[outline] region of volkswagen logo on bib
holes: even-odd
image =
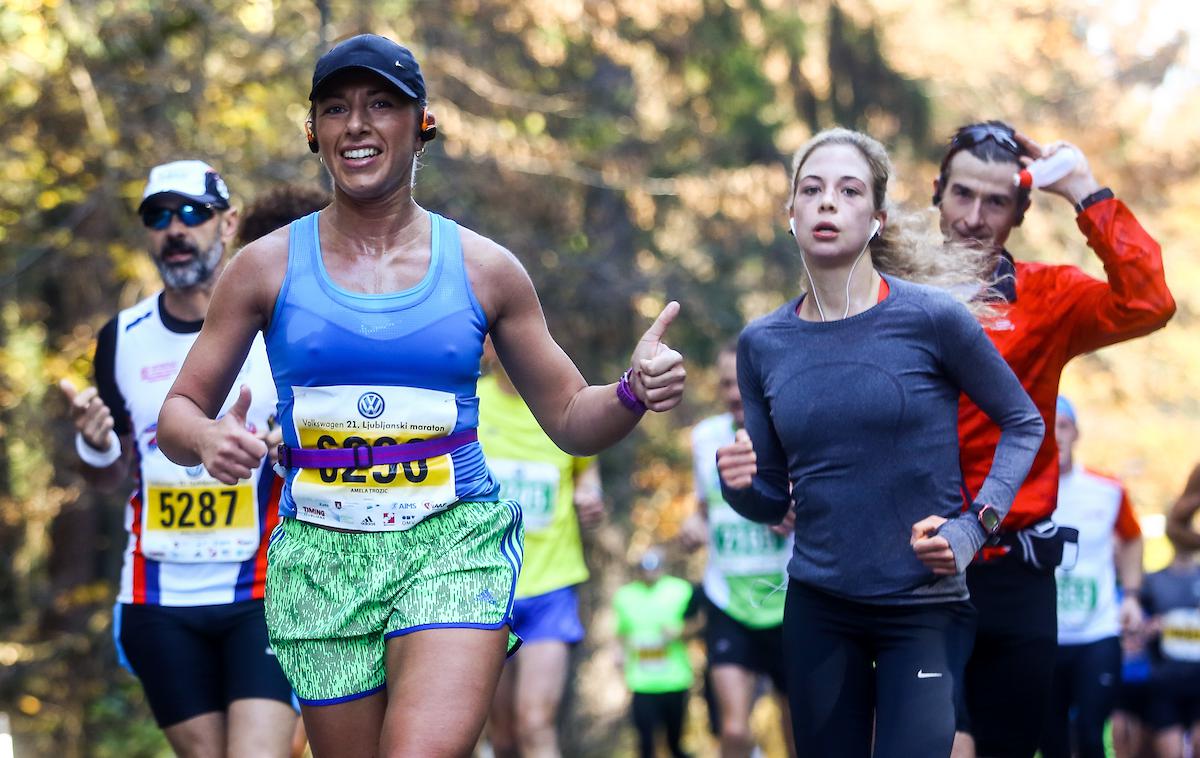
[[[359,397],[357,407],[360,414],[367,419],[372,419],[376,418],[382,414],[384,410],[384,400],[381,395],[370,390]]]

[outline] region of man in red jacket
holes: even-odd
[[[1004,246],[1010,233],[1021,222],[1030,203],[1028,190],[1019,189],[1012,178],[1023,165],[1068,146],[1062,142],[1042,147],[1003,122],[993,121],[962,126],[952,138],[934,185],[934,203],[940,209],[942,230],[948,239],[978,244],[995,251],[997,291],[1007,302],[986,330],[1052,429],[1061,372],[1070,358],[1162,328],[1176,308],[1165,281],[1160,248],[1121,201],[1096,181],[1083,155],[1069,174],[1042,189],[1064,198],[1074,206],[1078,225],[1105,268],[1107,281],[1099,281],[1073,266],[1016,261]],[[998,535],[967,569],[968,584],[978,616],[973,649],[966,638],[963,653],[970,654],[961,695],[955,755],[1030,757],[1035,753],[1048,703],[1056,645],[1056,596],[1054,569],[1061,557],[1062,541],[1048,521],[1057,501],[1058,465],[1054,435],[1047,435]],[[979,489],[991,462],[1000,431],[980,409],[963,397],[960,406],[960,446],[966,498]]]

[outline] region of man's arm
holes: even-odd
[[[582,467],[578,468],[574,474],[573,502],[580,525],[583,529],[590,529],[600,524],[603,520],[606,513],[600,474],[598,464],[594,458],[586,461]],[[578,458],[576,463],[581,462]]]
[[[705,616],[701,613],[702,607],[702,588],[697,585],[693,585],[691,594],[684,610],[684,624],[680,637],[687,638],[698,636],[703,630],[706,623]]]
[[[1100,282],[1080,273],[1080,280],[1067,283],[1079,294],[1072,301],[1070,314],[1073,325],[1069,349],[1072,355],[1082,354],[1102,347],[1148,334],[1164,326],[1175,313],[1176,304],[1166,284],[1160,246],[1141,226],[1130,210],[1119,200],[1112,198],[1092,204],[1078,216],[1077,223],[1105,267],[1107,282]]]
[[[1193,516],[1200,508],[1200,465],[1197,465],[1191,472],[1183,492],[1171,508],[1167,516],[1166,531],[1169,538],[1178,545],[1188,550],[1200,550],[1200,535],[1192,525]]]
[[[691,432],[693,487],[697,505],[696,510],[685,518],[680,528],[678,535],[681,544],[687,551],[694,551],[705,545],[708,540],[708,506],[705,482],[706,468],[712,468],[715,464],[714,460],[705,460],[704,451],[710,450],[710,446],[703,444],[697,433],[699,426]]]
[[[90,485],[102,491],[111,491],[127,480],[132,462],[134,442],[124,399],[116,382],[115,373],[115,360],[117,337],[117,319],[113,318],[100,330],[93,361],[96,386],[79,390],[66,378],[59,385],[69,403],[76,434],[75,446],[81,458],[81,472]]]
[[[1140,534],[1132,539],[1118,538],[1115,550],[1115,563],[1119,584],[1123,591],[1119,615],[1122,630],[1131,631],[1140,627],[1144,617],[1138,597],[1140,592],[1143,578],[1143,566],[1144,544]]]
[[[1056,142],[1044,148],[1021,133],[1016,136],[1029,156],[1024,163],[1051,155],[1060,148],[1073,148],[1081,157],[1072,171],[1043,190],[1064,198],[1076,209],[1078,225],[1105,268],[1107,282],[1101,282],[1080,272],[1062,282],[1059,295],[1067,305],[1065,325],[1070,329],[1069,353],[1074,356],[1147,334],[1163,327],[1175,312],[1175,301],[1166,286],[1160,246],[1142,227],[1129,209],[1096,181],[1082,150],[1065,142]]]

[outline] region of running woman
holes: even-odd
[[[239,222],[225,183],[213,168],[201,161],[187,160],[158,165],[150,173],[138,211],[147,231],[149,252],[164,282],[163,289],[120,313],[99,331],[95,357],[96,387],[79,391],[64,381],[77,428],[76,447],[90,482],[103,489],[115,489],[133,472],[137,483],[124,512],[128,537],[114,617],[114,633],[119,654],[141,682],[153,715],[176,754],[183,756],[287,756],[296,716],[290,687],[268,641],[264,612],[267,536],[278,521],[279,482],[266,459],[263,441],[275,415],[275,392],[262,339],[255,339],[233,368],[238,380],[254,390],[256,402],[239,412],[264,454],[247,461],[246,476],[226,483],[200,465],[184,467],[169,461],[157,444],[157,418],[165,396],[210,311],[213,289]],[[229,413],[235,396],[215,397],[214,410]]]
[[[750,756],[755,747],[750,718],[762,675],[768,677],[779,700],[785,736],[790,732],[782,644],[782,629],[787,581],[786,567],[791,554],[791,521],[772,526],[755,523],[736,513],[722,497],[715,451],[734,442],[736,430],[744,428],[744,413],[737,381],[736,342],[729,342],[717,355],[718,391],[727,411],[700,421],[692,431],[692,453],[698,512],[686,521],[680,537],[692,548],[707,544],[707,563],[703,579],[708,677],[723,758]]]
[[[615,384],[590,387],[549,334],[531,281],[515,257],[495,243],[417,205],[412,196],[415,160],[436,132],[419,66],[409,50],[379,35],[360,35],[341,42],[318,60],[312,82],[309,142],[332,176],[335,197],[329,207],[250,244],[236,257],[214,293],[214,307],[160,415],[160,445],[183,466],[203,462],[223,482],[243,479],[266,447],[245,429],[238,411],[253,400],[244,386],[234,411],[215,421],[218,401],[235,382],[235,368],[259,331],[263,331],[279,397],[278,417],[285,438],[279,461],[287,477],[281,505],[284,525],[273,534],[269,565],[267,619],[273,645],[300,699],[313,755],[467,755],[482,729],[504,659],[518,642],[510,633],[513,598],[521,557],[520,506],[497,498],[498,486],[475,439],[478,404],[475,392],[484,337],[491,334],[498,356],[543,429],[564,451],[590,455],[628,435],[646,409],[664,411],[679,403],[685,381],[681,355],[660,342],[679,305],[669,304],[633,350],[630,370]]]
[[[1106,281],[1099,281],[1074,266],[1027,262],[1014,257],[1005,244],[1030,207],[1029,190],[1015,187],[1013,178],[1023,165],[1071,146],[1063,141],[1042,147],[1003,122],[991,121],[962,126],[952,137],[941,164],[933,198],[948,245],[946,258],[958,257],[963,243],[989,256],[988,271],[1003,302],[996,304],[997,316],[984,328],[1038,408],[1048,429],[1053,429],[1060,376],[1073,357],[1150,333],[1164,326],[1176,309],[1166,284],[1160,248],[1111,189],[1098,184],[1083,153],[1069,174],[1041,189],[1071,203],[1079,229],[1104,266]],[[1049,519],[1054,509],[1059,478],[1054,434],[1046,437],[993,545],[971,564],[966,577],[978,615],[976,628],[959,646],[969,656],[957,717],[961,734],[954,755],[967,758],[977,752],[989,758],[1032,758],[1047,714],[1057,645],[1055,567],[1062,549],[1061,536]],[[1001,430],[978,405],[966,397],[960,407],[961,464],[967,494],[977,494],[989,470]]]
[[[963,571],[1010,506],[1045,431],[1040,416],[969,310],[943,290],[901,279],[892,270],[942,284],[971,281],[976,270],[937,269],[941,244],[885,203],[890,162],[881,144],[863,134],[837,128],[818,134],[796,154],[788,216],[806,272],[807,291],[772,313],[750,324],[739,338],[737,368],[747,428],[717,454],[724,498],[742,515],[770,524],[795,511],[795,539],[784,619],[784,644],[795,746],[802,757],[946,756],[951,748],[954,730],[955,644],[971,612]],[[992,470],[969,510],[962,507],[956,420],[958,397],[965,391],[1004,429]],[[956,265],[977,261],[965,250]]]
[[[1058,448],[1060,477],[1055,523],[1079,530],[1078,556],[1073,565],[1056,569],[1058,642],[1051,710],[1041,745],[1043,758],[1105,758],[1103,729],[1116,704],[1121,682],[1122,653],[1121,634],[1136,632],[1143,620],[1138,598],[1142,585],[1143,542],[1141,530],[1124,486],[1117,480],[1082,466],[1074,451],[1079,434],[1075,410],[1067,397],[1059,396],[1056,408],[1055,434]]]
[[[558,712],[570,672],[571,647],[583,640],[585,630],[579,614],[577,586],[589,578],[580,529],[597,525],[605,516],[598,466],[594,458],[574,457],[562,451],[548,438],[504,371],[489,341],[485,344],[484,363],[488,370],[478,383],[480,442],[490,468],[500,482],[500,498],[516,500],[521,506],[525,531],[524,560],[516,588],[513,631],[524,641],[520,653],[506,664],[489,714],[488,737],[497,758],[559,756]]]

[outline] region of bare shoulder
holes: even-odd
[[[465,266],[470,284],[490,321],[494,320],[510,301],[532,292],[532,283],[523,265],[513,253],[495,241],[460,225],[460,232]]]
[[[265,317],[272,313],[276,297],[282,285],[287,270],[289,247],[289,232],[286,226],[246,245],[233,255],[221,278],[220,287],[240,301],[251,303],[253,308]]]

